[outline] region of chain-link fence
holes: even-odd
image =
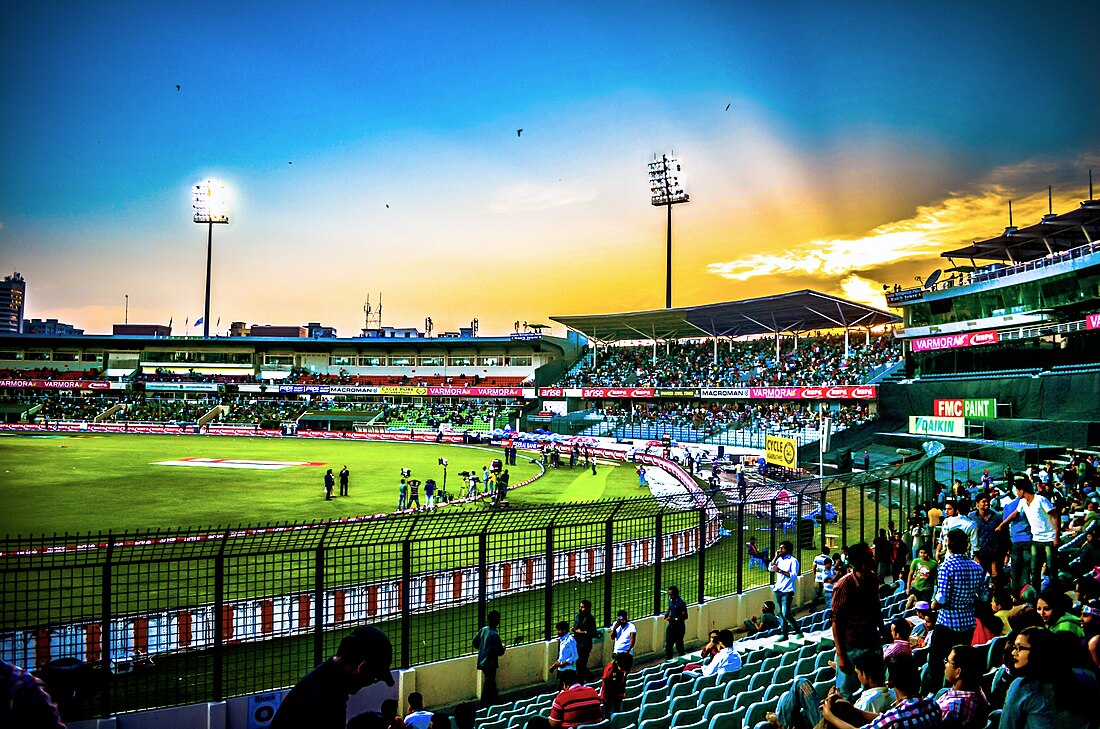
[[[805,568],[819,548],[870,540],[891,522],[904,529],[906,513],[933,493],[934,460],[926,459],[857,475],[783,483],[758,481],[740,493],[733,485],[687,499],[650,498],[496,510],[482,507],[388,516],[358,521],[3,539],[0,560],[4,607],[0,623],[0,652],[4,660],[35,668],[48,683],[67,720],[219,699],[289,686],[333,651],[352,625],[378,625],[393,641],[395,668],[472,654],[470,641],[491,609],[502,613],[501,633],[509,646],[551,638],[556,621],[572,619],[582,598],[591,600],[596,621],[607,626],[620,608],[635,616],[653,615],[666,608],[666,587],[675,584],[691,604],[770,584],[773,576],[759,560],[749,560],[749,539],[772,555],[779,541],[791,540]]]

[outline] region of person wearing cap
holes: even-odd
[[[364,687],[380,681],[392,687],[394,683],[390,670],[392,647],[386,635],[376,628],[364,626],[356,629],[342,640],[334,657],[330,658],[304,676],[284,698],[271,721],[270,729],[295,729],[306,726],[318,729],[343,729],[347,721],[347,698]]]
[[[1014,511],[1005,514],[1005,518],[997,528],[1002,529],[1014,519],[1023,517],[1028,522],[1031,533],[1031,585],[1038,591],[1042,588],[1042,567],[1049,564],[1049,572],[1052,583],[1057,583],[1056,556],[1060,534],[1060,520],[1056,509],[1047,497],[1036,494],[1034,485],[1029,479],[1021,478],[1014,483],[1020,499]]]

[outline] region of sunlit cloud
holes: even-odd
[[[764,276],[800,275],[820,278],[825,286],[853,294],[881,289],[881,282],[852,274],[919,259],[932,259],[947,250],[999,234],[1008,224],[1008,200],[1014,200],[1015,222],[1019,226],[1036,222],[1047,209],[1047,192],[1035,192],[1058,171],[1052,164],[1041,161],[1029,161],[995,170],[985,179],[974,184],[970,190],[954,193],[936,203],[919,207],[911,217],[882,224],[857,237],[822,238],[795,245],[785,252],[751,254],[735,260],[709,263],[708,272],[730,280],[743,281]],[[1080,195],[1061,193],[1054,201],[1055,211],[1072,209]],[[878,306],[882,304],[882,296],[877,295]]]
[[[546,210],[589,201],[597,196],[598,190],[524,182],[504,188],[498,191],[494,201],[489,204],[489,210],[495,213],[526,212]]]

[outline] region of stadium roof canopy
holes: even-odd
[[[601,315],[555,316],[551,319],[595,341],[608,342],[639,339],[668,340],[706,337],[730,337],[841,328],[868,327],[899,322],[900,318],[885,311],[810,290],[803,290],[779,295],[701,306]]]
[[[1023,228],[1008,227],[1001,235],[982,241],[975,241],[971,245],[940,254],[945,258],[1002,261],[1021,263],[1041,258],[1048,255],[1079,247],[1100,239],[1100,200],[1082,201],[1079,208],[1066,213],[1045,215],[1040,222]]]

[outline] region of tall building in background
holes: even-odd
[[[25,294],[26,284],[20,273],[16,272],[11,275],[5,276],[0,286],[0,333],[23,333],[23,317],[25,301]]]

